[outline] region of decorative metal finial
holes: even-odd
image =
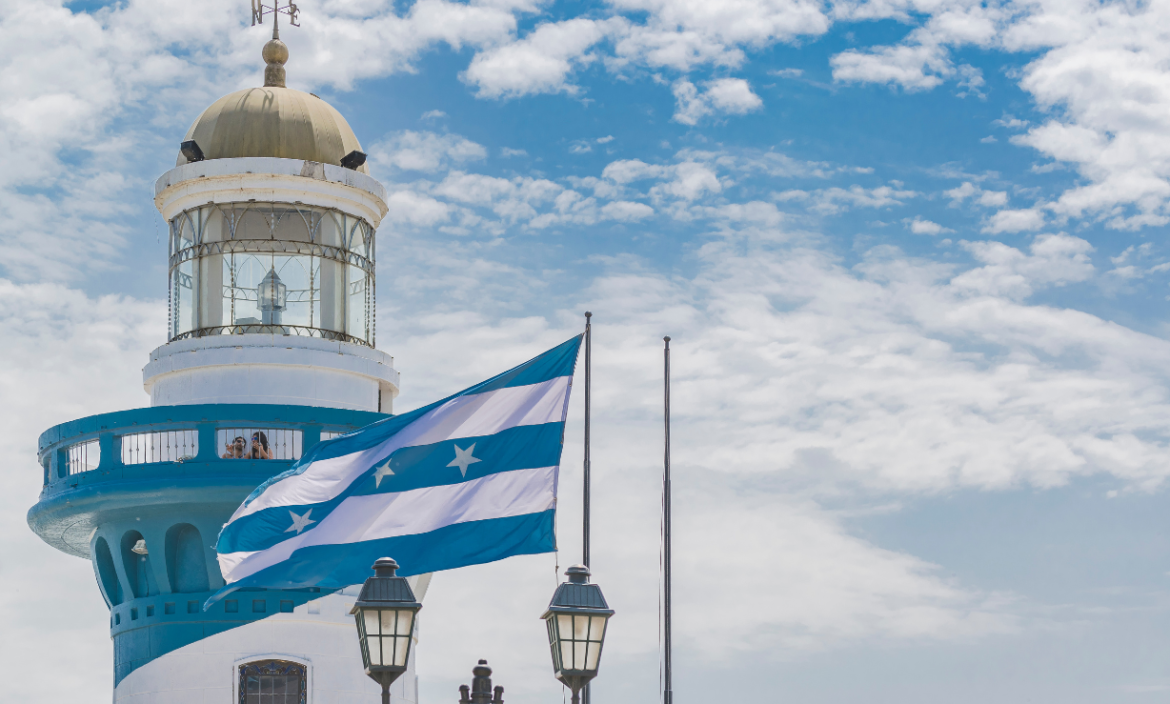
[[[273,33],[272,38],[263,48],[262,55],[266,63],[265,74],[265,87],[285,87],[285,72],[284,65],[287,61],[289,56],[288,48],[279,38],[278,18],[280,14],[288,15],[290,25],[299,27],[299,9],[295,3],[290,2],[282,7],[279,0],[272,0],[272,6],[265,5],[263,0],[252,0],[252,26],[263,23],[265,14],[272,14],[273,26]]]

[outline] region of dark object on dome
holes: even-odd
[[[340,160],[341,166],[348,169],[356,170],[364,164],[367,158],[366,154],[360,151],[354,150],[349,153]]]
[[[195,140],[181,142],[181,152],[186,159],[190,163],[201,161],[205,159],[205,155]]]

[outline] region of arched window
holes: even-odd
[[[249,662],[239,666],[239,704],[305,704],[307,700],[306,677],[307,666],[289,661],[271,659]]]

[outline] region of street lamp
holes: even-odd
[[[262,314],[262,324],[267,325],[280,325],[282,321],[282,313],[286,306],[287,296],[287,287],[276,273],[274,269],[270,269],[257,288],[257,296],[258,306]]]
[[[609,608],[598,585],[588,583],[589,569],[581,564],[567,568],[565,574],[570,580],[559,585],[544,616],[548,630],[555,677],[572,690],[572,704],[579,704],[579,692],[597,673],[607,622],[615,612]]]
[[[406,578],[395,576],[398,565],[392,558],[377,559],[373,566],[375,574],[366,580],[357,601],[351,611],[355,618],[366,674],[382,686],[382,704],[390,704],[389,687],[407,668],[415,614],[421,609]]]

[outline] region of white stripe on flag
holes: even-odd
[[[230,520],[276,506],[307,506],[328,501],[341,494],[354,480],[378,461],[400,448],[468,437],[491,435],[512,427],[564,421],[565,397],[572,377],[563,376],[532,385],[505,388],[457,397],[423,415],[377,446],[356,453],[314,462],[303,472],[275,483],[249,504],[238,508]]]
[[[425,533],[458,523],[523,515],[545,511],[554,507],[554,485],[557,467],[541,468],[503,472],[456,484],[421,488],[407,491],[349,497],[313,528],[263,551],[220,554],[218,558],[222,573],[229,584],[289,558],[296,549],[313,545],[347,544],[392,537]]]

